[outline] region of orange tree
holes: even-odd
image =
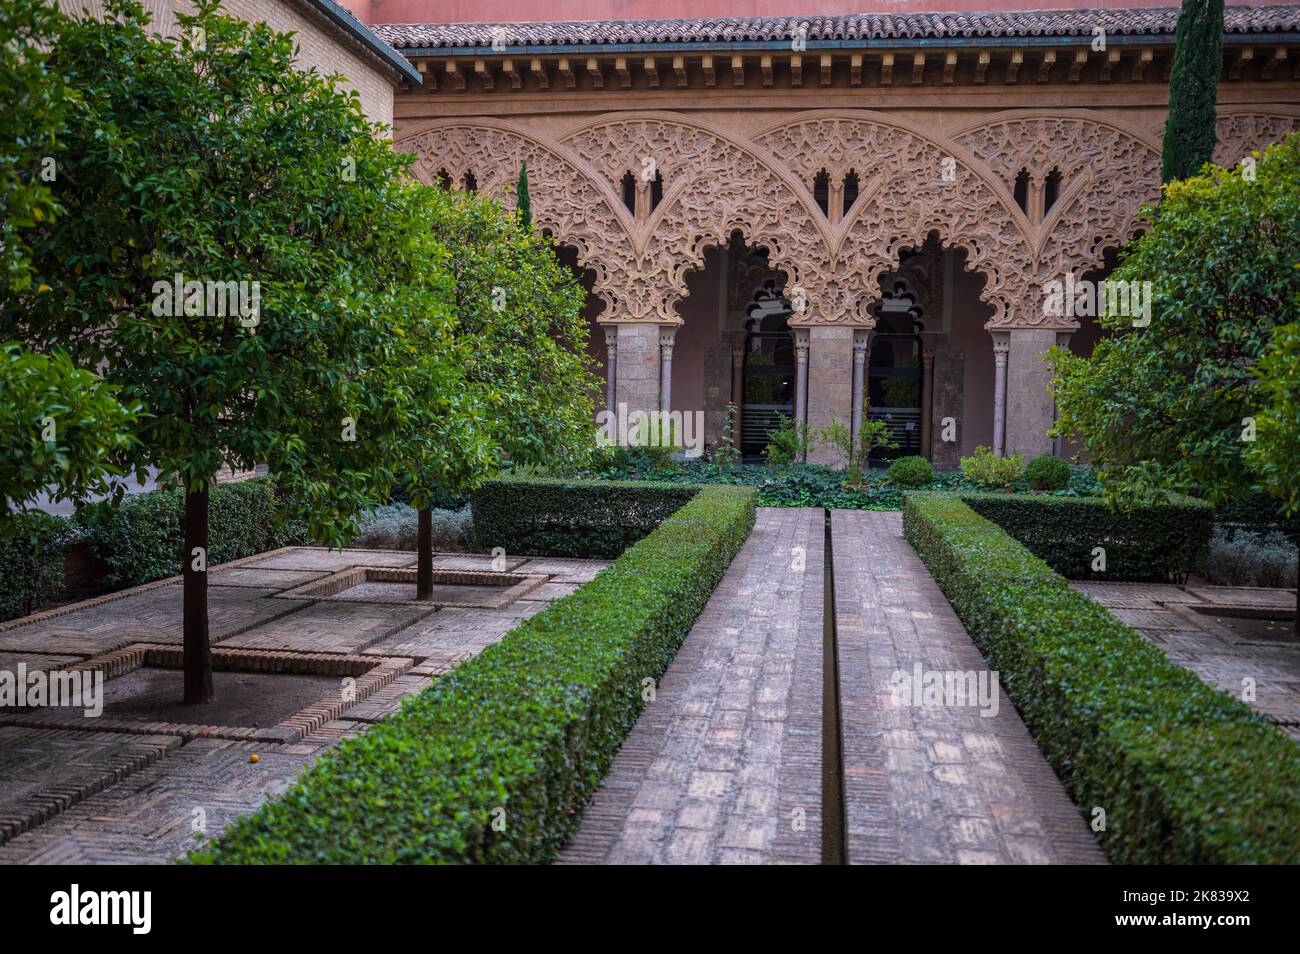
[[[50,290],[8,296],[0,313],[5,328],[42,351],[63,346],[81,368],[99,369],[106,382],[144,411],[125,459],[136,471],[152,467],[185,491],[184,608],[184,698],[192,703],[213,697],[207,621],[208,491],[220,467],[266,463],[280,485],[300,500],[314,539],[339,545],[351,536],[361,507],[384,496],[403,474],[413,453],[408,436],[441,410],[420,399],[460,391],[450,350],[435,347],[449,319],[439,307],[445,259],[428,224],[427,195],[404,176],[409,161],[395,154],[363,117],[356,97],[314,72],[295,69],[292,37],[224,16],[212,0],[201,2],[173,40],[151,36],[139,3],[111,0],[103,22],[89,17],[64,25],[49,59],[68,87],[68,104],[58,150],[59,175],[51,190],[63,214],[25,230],[35,275]],[[406,340],[427,345],[413,358]]]

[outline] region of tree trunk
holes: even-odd
[[[421,600],[430,599],[432,594],[432,536],[431,513],[430,509],[420,509],[418,513],[417,536],[417,599]]]
[[[208,506],[208,489],[187,491],[185,497],[185,548],[183,556],[183,643],[184,704],[208,703],[214,700],[213,682],[209,638],[207,596]]]

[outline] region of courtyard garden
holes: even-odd
[[[0,862],[247,864],[636,863],[1300,864],[1300,647],[1295,597],[1300,491],[1300,133],[1231,170],[1196,162],[1172,178],[1114,275],[1154,286],[1150,324],[1111,314],[1090,357],[1053,349],[1054,439],[1075,458],[973,449],[945,472],[918,455],[879,459],[893,445],[879,420],[807,434],[777,423],[762,460],[741,460],[730,434],[689,458],[668,430],[647,445],[611,446],[595,428],[601,381],[587,348],[586,293],[552,237],[533,225],[522,166],[513,210],[493,196],[421,183],[335,79],[295,68],[293,38],[202,3],[170,40],[153,35],[140,5],[116,0],[105,19],[69,20],[33,0],[4,5],[14,42],[0,50],[24,174],[5,177],[0,317]],[[129,494],[127,480],[150,475],[157,489]],[[806,463],[815,441],[838,466]]]

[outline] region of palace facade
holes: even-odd
[[[394,147],[416,154],[415,173],[428,182],[502,195],[510,205],[522,161],[527,163],[534,222],[554,235],[589,288],[593,354],[604,366],[609,407],[703,411],[707,444],[717,442],[730,401],[740,408],[734,425],[747,453],[758,453],[777,418],[788,415],[816,430],[838,420],[855,428],[864,414],[887,421],[902,448],[950,467],[977,445],[1030,456],[1071,450],[1046,435],[1055,418],[1046,353],[1056,343],[1086,355],[1100,335],[1095,321],[1044,307],[1044,288],[1054,280],[1101,280],[1115,263],[1115,251],[1143,228],[1142,205],[1156,200],[1177,7],[1097,10],[763,16],[448,24],[372,23],[372,29],[416,66],[424,82],[403,84],[394,101]],[[1300,125],[1300,6],[1240,6],[1227,9],[1215,161],[1231,166]],[[412,14],[420,3],[352,4],[362,20]]]

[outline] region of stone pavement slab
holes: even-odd
[[[842,734],[847,860],[851,863],[1104,863],[1104,854],[1000,686],[994,715],[991,694],[987,706],[924,703],[941,702],[910,691],[919,669],[922,690],[929,674],[968,674],[992,687],[986,663],[927,569],[903,537],[899,512],[833,511],[832,541]]]
[[[559,856],[560,863],[711,863],[820,862],[821,856],[822,690],[824,516],[820,509],[759,509],[756,526],[693,626],[585,812],[580,829]]]

